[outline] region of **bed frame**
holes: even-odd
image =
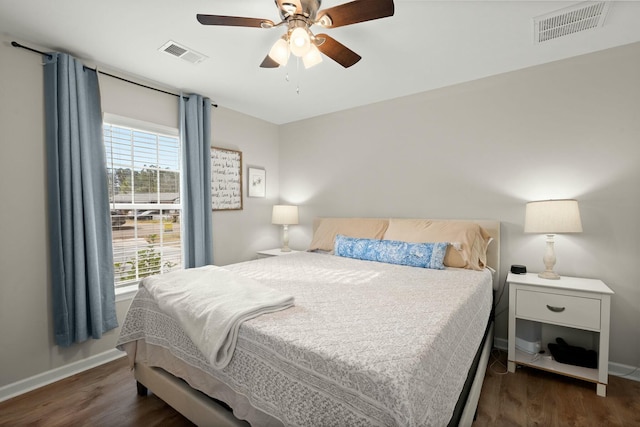
[[[136,362],[134,368],[134,376],[137,382],[138,395],[146,396],[149,390],[184,416],[198,426],[233,427],[245,427],[250,426],[247,422],[236,418],[226,404],[210,397],[203,393],[190,387],[185,381],[172,375],[161,369]],[[470,427],[474,420],[488,361],[493,344],[494,328],[493,320],[490,319],[482,345],[477,354],[473,364],[478,367],[470,371],[460,403],[464,402],[462,407],[462,413],[459,418],[458,427]],[[493,275],[493,289],[498,290],[500,266],[500,222],[489,220],[471,220],[484,228],[494,238],[487,251],[487,265],[495,271]],[[455,411],[453,418],[457,418]]]

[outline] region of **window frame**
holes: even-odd
[[[182,142],[180,136],[179,129],[171,127],[105,112],[103,115],[103,133],[104,131],[104,124],[136,130],[174,138],[177,138],[179,146],[178,159],[178,164],[181,184],[183,179],[182,150]],[[115,210],[130,210],[133,204],[138,211],[143,210],[179,210],[181,216],[183,211],[182,198],[182,183],[179,189],[179,203],[122,203],[109,202],[110,209]],[[132,298],[139,287],[139,280],[125,285],[117,286],[114,279],[114,285],[116,297],[116,301]],[[180,233],[180,248],[181,252],[184,242],[182,233]]]

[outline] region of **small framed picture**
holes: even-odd
[[[266,193],[266,170],[259,168],[248,167],[248,178],[247,182],[248,188],[248,197],[265,197]]]

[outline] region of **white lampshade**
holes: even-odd
[[[559,275],[553,271],[556,261],[554,246],[554,235],[561,233],[573,233],[582,232],[582,226],[577,200],[547,200],[543,201],[528,202],[526,206],[524,232],[527,233],[541,233],[547,235],[545,253],[543,257],[543,262],[545,266],[545,271],[538,274],[539,277],[546,279],[560,279]]]
[[[291,52],[295,55],[299,57],[303,57],[309,50],[311,45],[310,38],[306,28],[302,27],[297,27],[291,32],[290,39],[290,46]]]
[[[315,44],[311,44],[309,51],[305,54],[303,58],[303,62],[305,69],[310,68],[322,62],[322,56],[319,50]]]
[[[527,203],[526,207],[524,233],[532,233],[553,234],[582,232],[582,227],[578,203],[576,200],[548,200],[544,201],[536,201]]]
[[[288,62],[289,56],[290,54],[289,45],[284,37],[278,40],[272,47],[269,53],[269,57],[276,62],[281,66],[286,66]]]
[[[285,225],[293,225],[298,224],[298,207],[293,205],[274,205],[272,213],[272,224]]]

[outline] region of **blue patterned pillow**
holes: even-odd
[[[434,269],[444,269],[443,263],[447,247],[449,243],[444,242],[440,243],[412,243],[390,240],[384,240],[348,237],[343,235],[337,235],[335,239],[334,252],[335,255],[344,257],[395,264]]]

